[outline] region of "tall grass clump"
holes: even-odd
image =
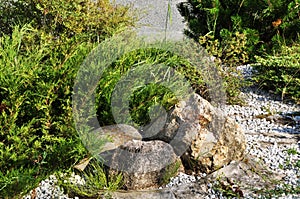
[[[90,158],[87,166],[82,170],[74,170],[74,169],[67,173],[60,173],[58,182],[61,187],[66,190],[69,197],[92,198],[111,198],[111,192],[115,191],[123,186],[123,178],[122,173],[111,174],[107,174],[107,171],[103,168],[105,168],[103,164],[94,158]],[[81,178],[81,183],[74,182],[74,176],[78,174]],[[72,180],[67,180],[71,178]]]

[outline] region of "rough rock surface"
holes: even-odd
[[[186,183],[186,182],[176,184],[170,187],[167,187],[157,190],[129,191],[124,192],[120,191],[115,192],[112,194],[112,198],[117,199],[134,199],[143,198],[148,199],[156,198],[181,199],[194,198],[198,199],[206,198],[210,198],[209,196],[214,190],[208,187],[212,186],[219,187],[240,196],[240,197],[251,196],[255,198],[258,196],[253,194],[253,190],[258,190],[275,187],[276,180],[280,180],[282,176],[273,174],[265,167],[256,163],[251,159],[253,158],[249,156],[241,161],[233,161],[228,165],[204,177],[199,177],[194,179],[194,181]]]
[[[179,186],[175,186],[171,188],[167,188],[156,190],[131,191],[123,192],[119,191],[112,193],[112,198],[115,199],[142,199],[140,198],[147,199],[202,199],[209,194],[207,194],[206,184],[196,183],[186,183],[188,184],[183,184]]]
[[[178,156],[174,152],[170,145],[162,141],[146,141],[134,140],[126,143],[116,149],[104,152],[99,155],[107,162],[105,163],[109,168],[109,173],[114,174],[122,171],[124,178],[124,189],[131,190],[135,190],[153,188],[157,188],[161,185],[163,181],[165,176],[170,172],[171,167],[176,165],[180,160]]]
[[[115,149],[124,144],[132,140],[140,140],[143,138],[142,137],[138,131],[138,130],[133,127],[129,125],[123,124],[118,124],[114,125],[104,126],[98,129],[97,129],[92,132],[93,138],[93,142],[96,142],[98,139],[100,143],[103,139],[108,141],[101,147],[94,150],[101,152]],[[97,147],[100,145],[96,145]]]
[[[142,199],[140,198],[147,199],[176,199],[176,198],[173,193],[169,190],[145,190],[141,191],[119,191],[112,193],[112,199]]]
[[[156,135],[149,139],[155,140],[158,139],[170,143],[177,155],[181,156],[184,165],[186,170],[191,170],[197,173],[201,172],[210,173],[229,163],[233,160],[239,160],[243,158],[246,147],[246,142],[244,132],[234,120],[223,115],[222,111],[214,107],[207,101],[195,93],[187,103],[183,101],[178,104],[169,115],[165,128]]]
[[[238,195],[242,197],[249,196],[256,197],[258,196],[254,195],[255,191],[253,190],[274,189],[277,182],[285,176],[278,174],[276,174],[269,169],[264,165],[254,161],[254,157],[248,155],[241,161],[233,161],[228,165],[216,171],[209,175],[210,181],[215,181],[215,179],[218,179],[219,186],[225,187]]]

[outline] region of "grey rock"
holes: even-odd
[[[239,126],[235,121],[230,118],[223,115],[222,111],[214,107],[207,101],[195,93],[188,102],[182,101],[173,109],[168,118],[165,128],[160,132],[151,138],[153,140],[159,139],[164,141],[170,143],[177,155],[180,155],[186,170],[191,170],[200,173],[202,172],[209,173],[229,163],[233,160],[239,160],[243,158],[246,147],[246,142],[243,130]]]
[[[137,140],[135,141],[130,141],[113,150],[104,152],[99,154],[105,161],[105,165],[109,166],[108,171],[109,174],[115,174],[121,172],[124,177],[124,189],[133,190],[146,189],[153,188],[157,188],[163,183],[163,179],[165,175],[167,175],[169,171],[168,168],[175,166],[180,159],[175,154],[172,147],[168,144],[162,141],[143,141]]]
[[[274,189],[277,181],[281,180],[284,176],[277,173],[273,172],[264,165],[260,164],[262,163],[255,162],[251,156],[247,155],[242,161],[233,161],[228,165],[212,173],[208,177],[210,181],[214,181],[218,178],[219,183],[235,192],[241,196],[248,196],[253,195],[253,190],[259,190]]]
[[[202,181],[202,183],[196,182],[185,183],[180,185],[175,185],[169,188],[164,188],[153,190],[131,191],[119,191],[112,193],[112,198],[115,199],[138,199],[142,198],[149,199],[201,199],[207,196],[208,196],[208,190],[205,181]]]
[[[99,148],[98,149],[99,145],[96,145],[97,148],[89,148],[89,150],[93,150],[96,154],[95,150],[98,153],[115,149],[124,144],[130,141],[135,140],[141,140],[142,136],[137,129],[129,125],[123,124],[116,124],[114,125],[104,126],[90,133],[92,136],[92,141],[95,142],[99,141],[99,143],[104,140],[106,140],[105,144]]]
[[[145,190],[141,191],[119,191],[112,193],[112,199],[142,199],[140,198],[147,199],[176,199],[175,195],[169,190]]]

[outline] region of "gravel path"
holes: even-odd
[[[129,4],[133,5],[133,8],[140,10],[140,19],[138,25],[137,32],[143,35],[155,35],[159,33],[163,33],[165,30],[167,14],[169,0],[116,0],[114,1],[118,4],[125,5]],[[180,39],[184,37],[183,31],[185,26],[183,22],[183,18],[178,11],[176,5],[184,0],[170,0],[171,8],[171,16],[172,20],[168,24],[167,30],[169,38],[170,37],[173,39]]]

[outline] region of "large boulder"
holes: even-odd
[[[218,169],[234,160],[241,160],[244,156],[246,146],[246,142],[244,132],[234,120],[226,116],[222,111],[223,110],[214,107],[207,101],[195,93],[188,101],[182,101],[176,105],[169,115],[165,126],[162,131],[161,131],[147,140],[162,140],[170,144],[173,148],[177,155],[181,156],[182,162],[187,172],[188,171],[192,171],[196,173],[210,173]]]
[[[109,175],[114,175],[121,172],[123,174],[124,186],[123,188],[127,190],[135,190],[144,189],[157,188],[164,183],[167,178],[174,176],[181,165],[181,161],[179,157],[174,153],[173,148],[169,144],[159,140],[151,141],[132,140],[124,144],[113,150],[106,151],[99,154],[105,161],[105,163],[108,167],[108,171]]]

